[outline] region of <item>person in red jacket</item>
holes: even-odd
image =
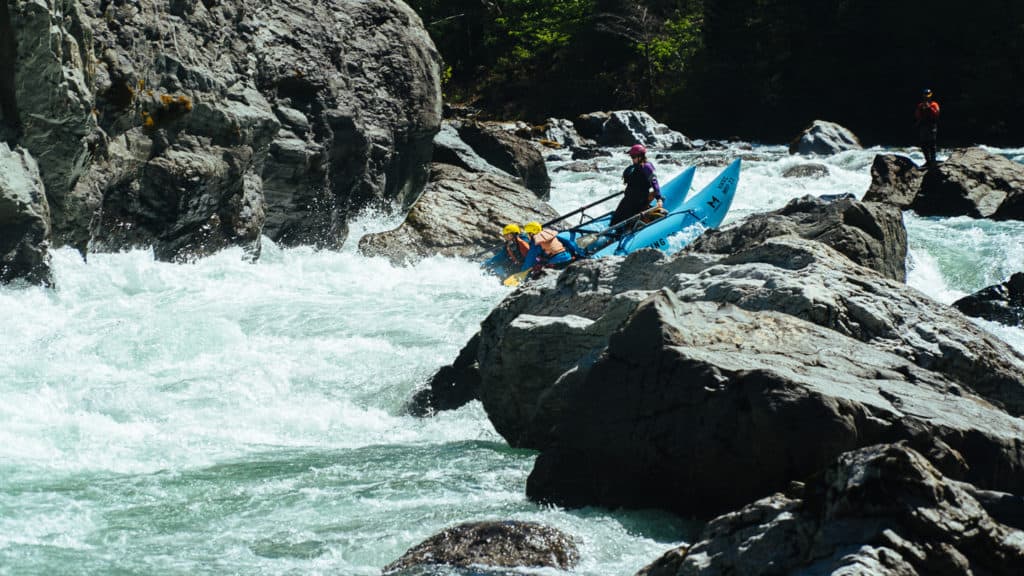
[[[918,129],[919,145],[924,155],[927,167],[932,167],[936,166],[936,151],[937,127],[940,110],[939,104],[933,98],[933,92],[929,89],[924,89],[922,95],[922,99],[915,109],[915,118]]]

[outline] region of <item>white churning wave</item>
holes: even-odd
[[[66,248],[54,252],[57,289],[0,287],[0,551],[0,574],[91,574],[115,572],[177,574],[372,574],[426,537],[462,521],[513,518],[543,521],[575,536],[584,553],[576,575],[630,574],[687,537],[690,526],[665,513],[595,510],[567,511],[534,505],[523,494],[535,453],[509,448],[493,430],[479,402],[426,420],[405,416],[403,406],[441,365],[449,363],[508,290],[465,259],[431,258],[408,268],[356,254],[355,242],[363,233],[394,227],[401,217],[369,214],[352,224],[351,240],[341,252],[281,248],[266,240],[260,262],[246,263],[240,250],[228,250],[187,266],[156,262],[149,251],[90,255],[88,263]],[[945,304],[1024,269],[1020,223],[920,218],[908,212],[909,284]],[[870,183],[869,167],[878,149],[814,159],[791,158],[782,146],[757,146],[746,152],[738,193],[726,224],[808,194],[864,194]],[[619,190],[623,155],[595,160],[599,174],[553,171],[552,203],[561,213]],[[695,191],[713,179],[728,153],[671,152],[653,158],[663,183],[696,162]],[[785,178],[787,168],[811,162],[823,165],[829,174],[820,178]],[[978,321],[980,325],[1024,351],[1024,331]],[[614,208],[614,200],[587,212],[595,215]],[[1001,152],[1020,158],[1021,150]]]

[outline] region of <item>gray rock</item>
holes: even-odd
[[[881,154],[875,156],[871,169],[872,183],[862,199],[866,202],[877,202],[890,204],[902,210],[910,207],[919,191],[925,170],[918,167],[910,158],[901,155]]]
[[[707,233],[695,241],[693,250],[708,253],[731,254],[745,247],[754,246],[771,237],[791,234],[825,243],[860,265],[868,267],[889,278],[902,282],[906,279],[905,263],[907,251],[907,238],[900,211],[886,204],[863,203],[847,198],[829,202],[810,196],[791,200],[784,208],[772,212],[756,214],[736,225]]]
[[[0,142],[0,283],[8,283],[19,279],[29,283],[48,286],[52,284],[49,253],[50,217],[44,186],[37,164],[29,152],[21,148],[10,149],[6,142]]]
[[[862,148],[858,138],[848,129],[835,123],[821,120],[815,120],[798,135],[794,138],[789,147],[790,154],[808,155],[812,154],[823,155],[830,155],[847,150],[858,150]]]
[[[1012,326],[1024,326],[1024,273],[1015,273],[1004,283],[987,287],[969,296],[959,299],[952,305],[968,316],[978,317]]]
[[[920,190],[910,207],[918,214],[936,216],[950,216],[965,215],[976,218],[990,218],[998,220],[1024,220],[1024,166],[979,148],[953,150],[948,158],[935,169],[928,171],[922,179]]]
[[[440,58],[416,13],[397,0],[307,2],[275,7],[247,0],[204,3],[187,0],[144,0],[140,3],[75,3],[59,7],[37,2],[12,4],[9,27],[17,33],[13,89],[4,85],[4,123],[19,143],[37,156],[53,212],[55,241],[86,249],[119,249],[149,242],[160,258],[187,259],[227,245],[242,245],[257,254],[260,232],[281,243],[338,247],[346,239],[348,218],[367,205],[410,207],[422,189],[441,113]],[[173,185],[172,198],[151,202],[154,185]],[[185,182],[191,169],[213,181],[199,186]],[[175,211],[162,209],[194,194]]]
[[[789,166],[781,175],[785,178],[805,178],[818,179],[826,177],[830,174],[827,166],[823,164],[812,163]]]
[[[558,217],[555,210],[537,198],[535,194],[512,181],[509,177],[467,171],[452,165],[434,163],[431,170],[431,180],[421,197],[409,212],[401,226],[391,231],[366,235],[360,240],[359,251],[367,256],[384,256],[397,263],[411,262],[433,255],[454,256],[485,260],[501,246],[500,230],[506,224],[512,222],[522,223],[531,220],[545,221]]]
[[[551,183],[546,166],[540,153],[527,139],[518,136],[504,129],[500,125],[481,123],[464,123],[458,129],[459,137],[465,142],[481,157],[489,163],[517,179],[520,184],[533,192],[542,200],[547,200],[550,196],[550,187]]]
[[[609,112],[597,112],[580,116],[575,122],[580,134],[587,138],[595,139],[600,146],[630,146],[638,143],[653,148],[684,150],[692,150],[694,146],[687,137],[659,122],[645,112],[621,110]]]
[[[66,220],[79,220],[75,200],[69,197],[74,184],[87,170],[93,148],[102,137],[97,131],[97,121],[94,113],[96,66],[93,20],[88,13],[88,4],[74,2],[57,5],[53,2],[8,2],[6,9],[10,28],[5,31],[12,34],[15,57],[10,77],[0,78],[0,83],[13,83],[1,89],[5,94],[5,121],[13,127],[14,138],[9,141],[28,150],[36,160],[45,188],[51,213],[54,241],[59,245],[67,228]],[[87,216],[83,225],[89,226]]]
[[[488,173],[505,177],[510,176],[510,174],[491,164],[477,153],[470,145],[463,141],[459,135],[459,128],[461,121],[451,121],[447,120],[442,123],[441,129],[434,139],[434,146],[433,159],[434,163],[450,164],[472,172]]]
[[[383,569],[384,575],[396,574],[417,566],[442,565],[465,568],[474,567],[532,567],[537,568],[548,567],[566,570],[573,568],[579,560],[579,552],[573,539],[555,529],[537,523],[518,521],[489,521],[462,524],[446,530],[430,538],[406,552],[403,556]]]
[[[1013,491],[1024,482],[1024,449],[1017,440],[1024,434],[1024,423],[942,376],[920,368],[899,357],[789,315],[772,312],[748,312],[732,306],[706,302],[685,303],[666,289],[647,298],[611,337],[608,346],[590,366],[580,362],[581,383],[564,403],[570,407],[557,422],[557,439],[543,449],[528,480],[527,493],[533,499],[568,506],[590,505],[664,508],[684,515],[713,516],[785,488],[791,480],[806,478],[845,451],[877,443],[937,437],[961,455],[968,468],[964,480],[986,489]]]
[[[570,148],[589,147],[597,145],[595,141],[581,136],[572,121],[566,119],[548,118],[541,127],[539,131],[534,133],[534,136],[548,141],[554,142],[563,147]]]
[[[959,484],[946,479],[918,453],[902,444],[874,446],[843,454],[807,487],[805,498],[792,498],[778,493],[710,521],[697,543],[687,548],[672,550],[637,576],[677,576],[729,574],[797,574],[872,575],[969,574],[1016,575],[1024,561],[1024,534],[993,520],[975,498]]]

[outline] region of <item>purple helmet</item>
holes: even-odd
[[[638,156],[646,155],[647,149],[641,144],[635,144],[629,149],[628,153],[631,157]]]

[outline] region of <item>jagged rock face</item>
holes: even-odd
[[[1024,273],[1015,273],[1004,283],[987,287],[976,293],[956,301],[953,305],[967,316],[978,317],[1012,326],[1024,326]]]
[[[998,220],[1024,220],[1024,166],[979,148],[971,148],[953,151],[947,160],[939,164],[938,168],[927,172],[922,181],[920,191],[910,207],[919,214],[934,216],[950,216],[965,215],[976,218],[990,218]]]
[[[179,259],[207,253],[225,245],[242,244],[256,254],[261,232],[282,243],[337,247],[345,240],[347,217],[370,203],[412,205],[425,182],[432,141],[440,122],[439,57],[416,14],[400,0],[307,2],[279,5],[243,0],[208,3],[174,0],[150,0],[134,3],[84,1],[71,3],[9,2],[10,20],[0,24],[13,32],[17,64],[0,79],[0,97],[6,125],[13,126],[19,142],[37,156],[53,209],[55,239],[84,249],[92,240],[98,248],[116,249],[137,243],[154,245],[160,258]]]
[[[533,499],[570,506],[592,505],[665,508],[684,515],[713,516],[785,488],[791,480],[806,478],[846,451],[871,444],[936,437],[961,455],[967,468],[964,479],[983,488],[1012,491],[1024,483],[1024,446],[1019,445],[1024,423],[951,381],[891,354],[786,314],[745,311],[736,307],[707,302],[685,303],[665,289],[646,299],[610,339],[607,347],[591,365],[578,368],[586,373],[558,423],[557,441],[542,451],[528,480],[527,493]]]
[[[793,140],[789,147],[790,154],[810,155],[808,154],[829,155],[846,150],[853,150],[862,149],[859,139],[848,129],[838,124],[820,120],[816,120]]]
[[[907,250],[907,240],[901,212],[890,206],[844,199],[833,202],[825,202],[810,196],[791,201],[785,208],[772,212],[755,215],[736,226],[706,234],[694,242],[694,250],[712,253],[732,253],[740,246],[752,246],[770,237],[793,234],[825,243],[861,265],[875,270],[884,276],[902,282],[906,279],[905,263]]]
[[[634,303],[663,286],[685,301],[735,305],[751,311],[774,311],[816,324],[839,337],[853,337],[872,349],[902,356],[924,369],[958,383],[1015,416],[1024,415],[1024,357],[953,310],[920,295],[917,291],[856,265],[819,242],[782,235],[722,257],[688,253],[668,259],[656,251],[640,251],[626,258],[578,262],[560,274],[519,291],[505,301],[482,323],[478,357],[481,401],[497,431],[512,445],[542,450],[556,438],[553,427],[573,401],[568,395],[585,368],[595,361],[608,340],[630,313],[629,302]],[[558,320],[567,314],[587,318],[591,324]],[[545,355],[530,352],[539,345]],[[548,344],[547,349],[536,343],[537,338]],[[541,323],[532,317],[552,317]]]
[[[573,540],[558,530],[532,522],[512,521],[482,522],[461,524],[434,536],[406,552],[403,556],[383,569],[383,574],[402,574],[406,570],[420,566],[439,565],[468,568],[472,566],[493,567],[550,567],[568,571],[579,561],[579,553]]]
[[[7,283],[17,279],[22,279],[33,284],[50,285],[52,281],[48,243],[50,217],[42,180],[36,162],[26,150],[19,148],[12,151],[5,142],[0,142],[0,283]]]
[[[1024,562],[1024,534],[995,521],[971,493],[945,477],[920,454],[900,443],[868,447],[842,455],[797,495],[776,494],[710,521],[697,542],[687,548],[671,550],[636,576],[683,576],[715,574],[758,574],[769,565],[773,574],[867,574],[889,576],[928,574],[968,574],[1017,575]]]
[[[400,227],[390,231],[366,235],[360,240],[359,249],[362,254],[370,256],[384,256],[398,263],[406,263],[434,255],[438,255],[485,259],[502,246],[501,227],[510,222],[522,223],[531,220],[545,221],[558,217],[555,210],[537,198],[534,193],[513,182],[510,178],[489,173],[470,172],[455,166],[443,164],[432,164],[430,182]]]

